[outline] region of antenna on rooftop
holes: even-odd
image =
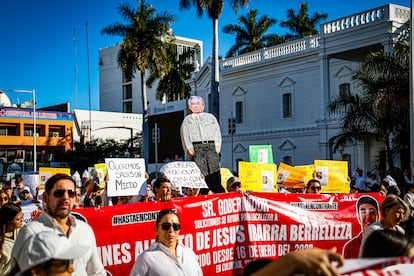
[[[74,39],[73,37],[74,43],[74,106],[75,110],[78,106],[77,104],[78,84],[78,75],[77,56],[77,43],[76,45],[77,39],[77,30],[75,25],[74,30]]]

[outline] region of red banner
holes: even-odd
[[[154,202],[120,205],[111,207],[76,209],[77,213],[83,215],[94,230],[96,236],[99,254],[106,269],[114,275],[128,275],[136,257],[144,250],[149,247],[155,238],[155,222],[158,211],[165,208],[175,209],[180,217],[182,227],[180,232],[183,243],[193,249],[198,256],[204,275],[236,275],[241,274],[244,266],[253,259],[262,258],[274,259],[284,255],[291,251],[317,247],[322,248],[330,248],[336,246],[339,253],[347,241],[359,234],[361,230],[357,217],[356,201],[359,197],[368,194],[324,195],[269,193],[255,193],[247,196],[235,192],[225,194],[171,199],[169,202]],[[376,193],[370,195],[379,203],[384,198]]]

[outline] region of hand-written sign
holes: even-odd
[[[115,196],[138,195],[140,189],[142,185],[146,184],[145,173],[145,160],[142,158],[106,158],[105,162],[109,180],[107,190],[108,196],[112,197]]]
[[[171,181],[172,186],[175,188],[183,187],[202,188],[208,188],[205,181],[202,177],[201,171],[198,167],[195,162],[189,161],[178,161],[174,162],[168,163],[161,167],[160,171],[165,174],[167,178]]]

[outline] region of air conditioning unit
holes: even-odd
[[[59,132],[52,132],[52,136],[56,138],[60,137],[59,136]]]

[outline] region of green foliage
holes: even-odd
[[[293,33],[286,35],[288,40],[292,40],[305,37],[306,36],[316,34],[319,32],[316,30],[315,26],[317,26],[321,20],[325,20],[328,16],[327,13],[322,13],[316,12],[310,16],[308,14],[308,3],[300,3],[300,8],[297,14],[292,8],[287,11],[287,17],[288,19],[281,22],[279,26],[287,28]]]
[[[384,51],[379,51],[368,54],[352,77],[363,91],[358,95],[351,94],[345,95],[340,95],[332,101],[329,105],[330,110],[334,112],[340,111],[344,112],[342,123],[342,133],[334,137],[333,136],[334,150],[347,144],[353,144],[356,140],[367,141],[370,139],[375,139],[383,143],[387,156],[388,168],[394,168],[394,153],[400,153],[403,158],[405,152],[409,152],[409,69],[406,54],[408,51],[408,45],[404,39],[396,42],[394,53],[384,53]]]
[[[258,10],[256,9],[248,12],[247,16],[241,16],[237,19],[239,24],[228,24],[223,27],[223,32],[229,34],[235,35],[236,42],[227,53],[225,57],[230,57],[261,49],[262,48],[271,46],[285,42],[285,38],[276,34],[267,34],[270,27],[276,24],[276,20],[265,15],[257,19]]]
[[[74,145],[74,150],[66,153],[62,160],[68,162],[72,170],[81,172],[97,163],[101,163],[105,162],[105,158],[116,158],[118,157],[123,158],[127,149],[130,154],[130,157],[136,157],[141,156],[142,146],[142,139],[141,135],[136,135],[132,140],[132,148],[131,145],[131,139],[120,142],[110,139],[104,140],[100,139],[90,142],[85,143],[75,142]]]

